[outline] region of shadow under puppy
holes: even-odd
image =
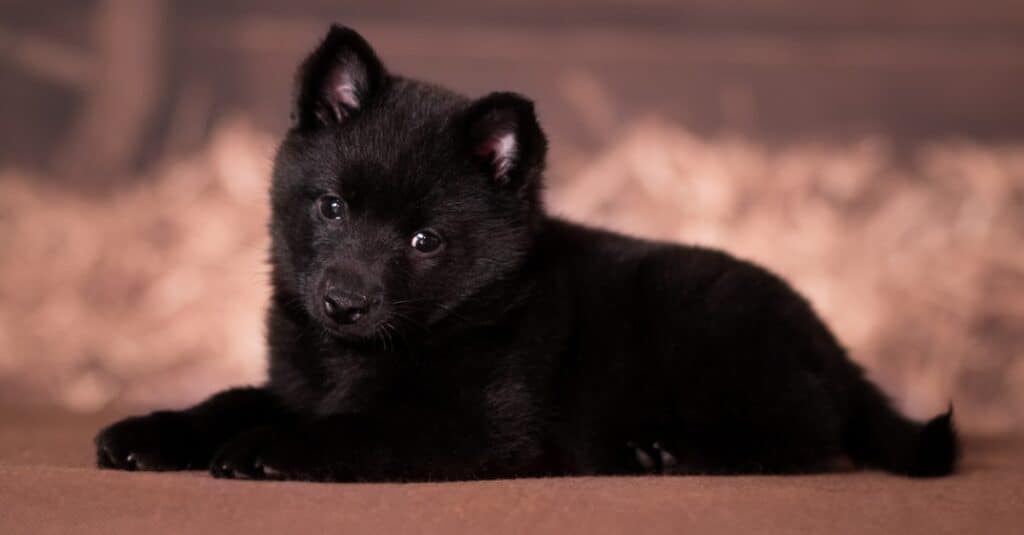
[[[473,100],[444,89],[388,73],[366,40],[350,29],[335,26],[297,72],[292,125],[276,156],[272,188],[272,298],[268,313],[269,381],[262,387],[229,389],[190,409],[129,418],[104,429],[95,439],[99,467],[134,470],[208,469],[217,477],[337,481],[438,480],[584,474],[798,473],[828,470],[844,455],[858,464],[912,476],[940,476],[953,471],[958,448],[949,412],[921,425],[899,415],[844,351],[807,304],[785,282],[761,268],[714,250],[634,239],[547,216],[540,200],[547,142],[528,99],[509,93],[495,93]]]

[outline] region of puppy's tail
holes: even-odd
[[[855,463],[876,467],[894,473],[915,477],[937,477],[953,473],[961,449],[952,422],[953,409],[922,424],[907,419],[894,410],[884,395],[872,384],[861,378],[852,393],[844,438],[846,452]]]

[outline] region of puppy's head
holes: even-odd
[[[473,101],[443,89],[389,74],[368,43],[353,30],[335,26],[298,70],[294,96],[293,125],[276,156],[272,192],[272,258],[276,299],[312,318],[328,332],[346,339],[374,340],[388,330],[403,330],[403,339],[429,331],[432,324],[457,316],[459,309],[487,294],[488,299],[522,265],[531,243],[532,231],[541,211],[540,190],[546,143],[530,101],[511,93],[494,93]]]

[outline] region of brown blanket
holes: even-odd
[[[51,411],[0,409],[0,534],[43,533],[326,533],[636,533],[888,533],[911,534],[1024,533],[1024,439],[968,439],[963,469],[957,476],[938,480],[918,481],[869,472],[790,477],[677,477],[576,478],[423,484],[315,484],[216,480],[203,473],[133,473],[93,469],[92,434],[116,415],[76,416]]]

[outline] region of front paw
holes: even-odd
[[[95,438],[97,465],[101,468],[128,470],[184,470],[204,466],[210,455],[202,445],[203,437],[197,432],[188,415],[180,412],[160,411],[149,415],[127,418],[102,430]]]
[[[210,465],[210,472],[214,477],[223,478],[269,480],[295,480],[318,481],[333,479],[328,469],[329,463],[317,451],[312,442],[299,439],[294,430],[271,427],[262,427],[243,433],[226,444],[215,456]]]

